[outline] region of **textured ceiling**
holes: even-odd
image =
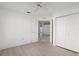
[[[6,8],[14,10],[25,13],[28,11],[32,12],[30,14],[38,16],[47,16],[51,15],[56,12],[60,12],[60,11],[74,6],[75,5],[79,4],[79,3],[75,2],[42,2],[41,5],[41,7],[39,7],[36,5],[40,3],[41,2],[0,2],[0,7],[2,8]]]

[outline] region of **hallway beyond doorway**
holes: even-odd
[[[50,21],[39,21],[39,41],[44,41],[47,42],[45,41],[50,42]]]

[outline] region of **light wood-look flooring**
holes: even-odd
[[[47,42],[45,42],[39,41],[39,42],[28,44],[15,47],[6,49],[0,51],[0,56],[77,56],[77,53],[72,52],[59,47],[55,47],[51,44]]]

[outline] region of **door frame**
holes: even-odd
[[[40,35],[40,31],[39,27],[40,29],[39,22],[42,21],[46,21],[50,22],[50,43],[53,44],[53,20],[38,20],[38,40],[39,42]]]

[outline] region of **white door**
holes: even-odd
[[[58,45],[65,48],[78,52],[79,52],[79,14],[71,14],[73,15],[63,16],[65,17],[60,17],[56,19],[56,45]]]

